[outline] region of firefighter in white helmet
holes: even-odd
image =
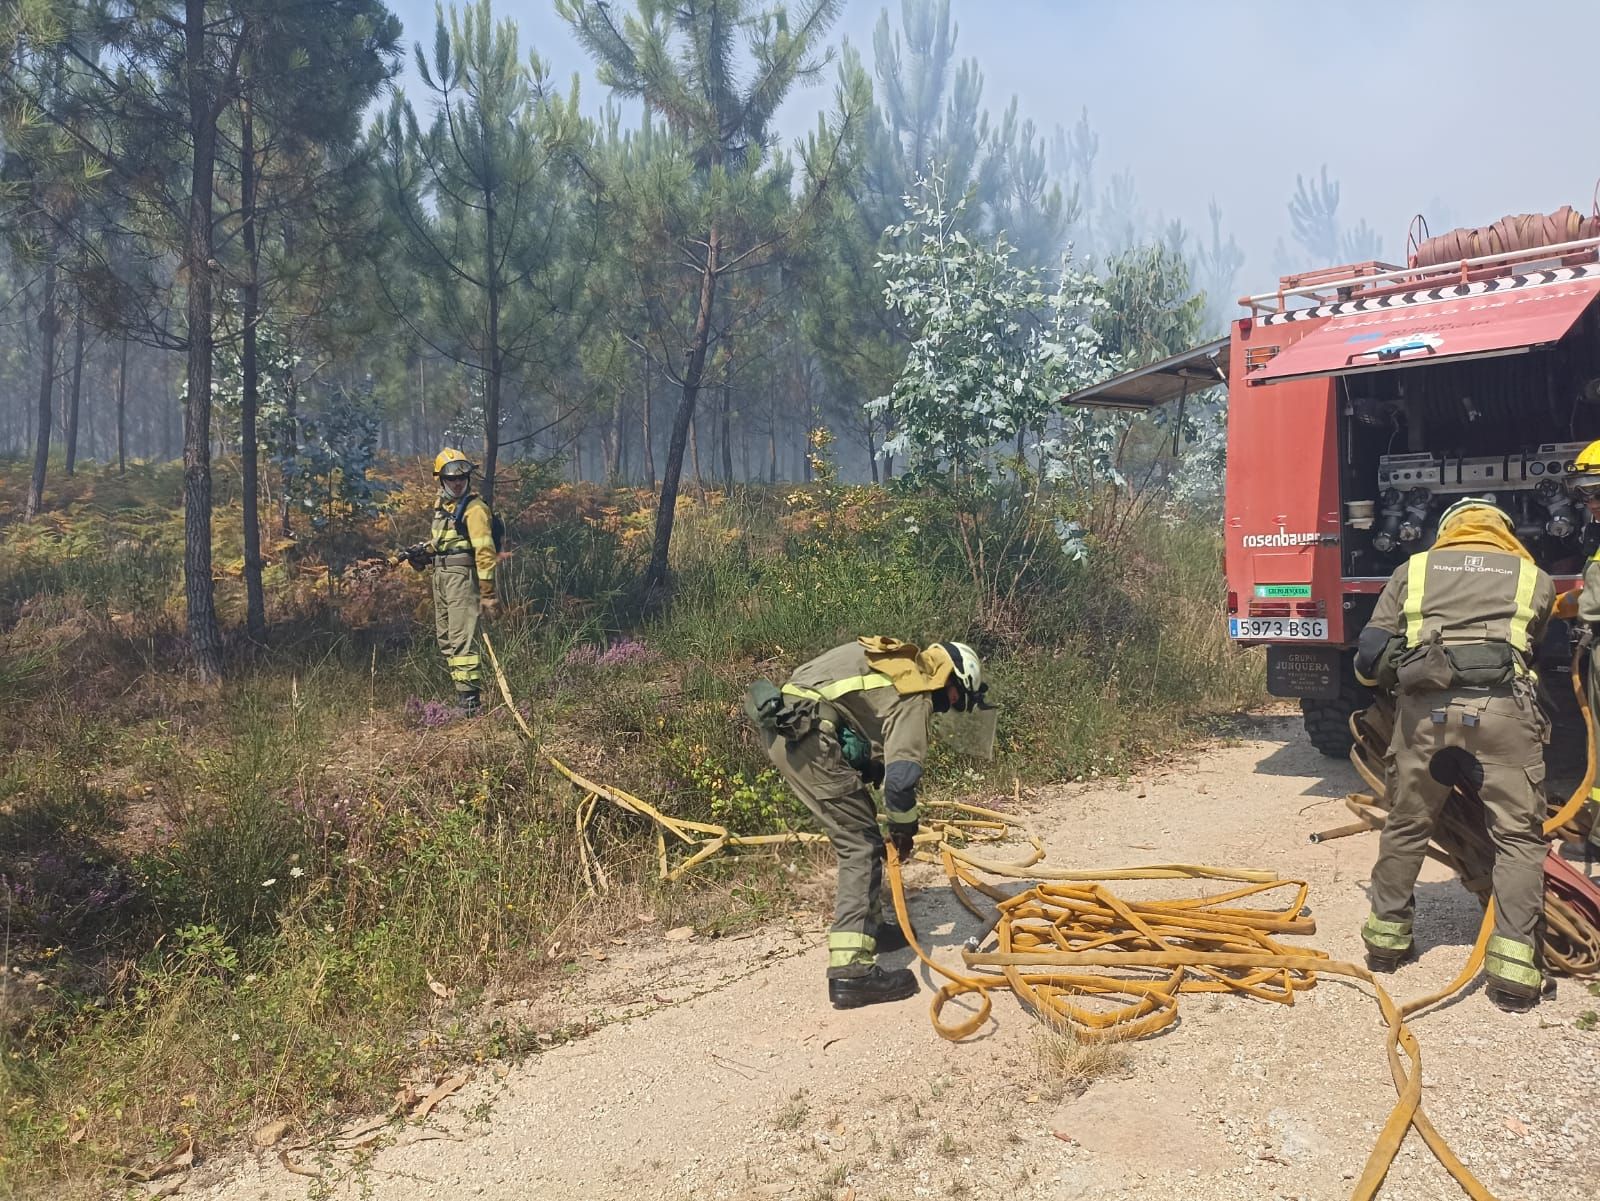
[[[987,703],[980,659],[970,645],[940,641],[925,650],[893,638],[861,637],[802,664],[781,689],[764,680],[750,689],[746,710],[762,731],[770,759],[825,831],[839,859],[835,917],[829,936],[828,993],[836,1009],[910,998],[919,987],[910,969],[882,970],[876,953],[904,948],[905,936],[896,923],[884,920],[882,890],[886,847],[870,786],[882,784],[888,840],[902,861],[910,859],[919,827],[918,789],[928,748],[931,720],[936,713],[963,713],[985,728],[992,751],[993,709]]]

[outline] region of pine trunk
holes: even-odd
[[[46,262],[43,283],[43,299],[39,324],[42,336],[41,356],[42,360],[35,432],[35,456],[25,510],[25,520],[32,520],[42,510],[53,416],[52,394],[55,371],[55,348],[59,318],[56,310],[57,294],[57,266],[54,251]]]
[[[710,336],[721,245],[719,227],[713,222],[707,240],[707,255],[703,271],[697,313],[679,405],[674,421],[661,488],[652,553],[646,576],[647,586],[654,591],[664,589],[669,579],[669,551],[683,462],[702,379]]]
[[[256,165],[254,155],[252,107],[247,96],[241,103],[241,201],[246,272],[242,298],[243,341],[241,351],[242,386],[240,420],[241,468],[243,479],[242,515],[248,637],[260,644],[266,641],[262,556],[260,535],[258,439],[259,380],[258,337],[260,294],[259,276],[260,268]]]
[[[654,490],[657,484],[657,475],[653,443],[653,398],[651,365],[647,356],[644,360],[642,423],[641,437],[645,471],[649,488]]]
[[[731,383],[725,380],[722,387],[720,426],[723,481],[725,488],[731,489],[734,481],[731,439]],[[728,367],[731,372],[731,359]]]
[[[484,254],[488,312],[487,316],[484,419],[485,435],[480,491],[485,500],[492,502],[494,489],[497,460],[502,374],[501,348],[499,344],[500,322],[500,294],[496,256],[496,214],[493,192],[485,193],[485,241]]]
[[[222,670],[221,642],[215,609],[212,573],[212,490],[210,438],[213,332],[213,206],[217,113],[209,79],[208,13],[205,0],[186,0],[185,32],[186,68],[192,152],[188,221],[181,265],[187,288],[186,316],[188,351],[184,438],[185,593],[190,651],[201,679],[207,681],[219,680]]]
[[[80,307],[75,319],[73,362],[65,425],[65,473],[68,477],[75,475],[79,430],[83,366],[85,354],[85,321]]]
[[[126,475],[128,471],[128,339],[122,338],[122,351],[117,359],[117,475]]]

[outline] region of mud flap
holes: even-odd
[[[1267,685],[1269,694],[1280,697],[1295,697],[1322,700],[1338,699],[1341,689],[1341,660],[1344,654],[1338,647],[1318,646],[1269,645],[1267,649]]]

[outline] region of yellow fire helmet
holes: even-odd
[[[1600,485],[1600,440],[1592,442],[1579,453],[1568,476],[1568,483],[1579,486],[1591,486]]]
[[[433,474],[438,477],[466,475],[475,470],[475,466],[460,449],[446,447],[441,450],[435,458],[433,466]]]
[[[1491,497],[1465,497],[1452,504],[1441,513],[1438,523],[1438,529],[1441,534],[1450,526],[1472,512],[1482,512],[1500,520],[1509,532],[1515,533],[1515,522],[1509,514],[1499,507]]]

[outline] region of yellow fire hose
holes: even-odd
[[[899,857],[888,849],[887,878],[896,915],[918,960],[947,981],[933,998],[929,1018],[942,1038],[959,1042],[976,1032],[990,1017],[993,991],[1008,990],[1048,1023],[1089,1041],[1136,1038],[1159,1032],[1174,1023],[1181,992],[1233,992],[1292,1006],[1297,992],[1314,986],[1319,974],[1347,976],[1370,984],[1387,1026],[1386,1053],[1398,1098],[1352,1192],[1352,1201],[1374,1199],[1409,1129],[1414,1128],[1472,1201],[1495,1201],[1491,1193],[1455,1156],[1421,1108],[1421,1051],[1404,1017],[1467,984],[1480,964],[1493,921],[1486,921],[1466,969],[1448,991],[1398,1006],[1366,967],[1331,959],[1319,950],[1286,946],[1274,936],[1311,933],[1316,928],[1305,907],[1309,886],[1262,871],[1181,864],[1098,870],[1066,870],[1043,866],[1044,844],[1016,815],[955,802],[935,807],[941,813],[918,838],[919,852],[941,863],[955,895],[971,912],[988,921],[973,894],[994,901],[993,950],[980,950],[973,939],[962,955],[965,973],[936,962],[922,946],[911,921]],[[600,785],[567,767],[541,745],[518,711],[491,641],[480,634],[502,696],[522,733],[550,764],[583,793],[576,822],[582,834],[600,798],[653,822],[662,878],[673,879],[724,849],[821,840],[815,833],[741,837],[721,826],[675,818],[623,790]],[[1105,880],[1182,879],[1228,880],[1240,886],[1213,895],[1158,901],[1126,901],[1105,886]],[[1017,830],[1030,845],[1019,861],[998,861],[973,853],[969,844],[999,840]],[[965,995],[976,997],[976,1009],[962,1019],[944,1019],[947,1004]],[[982,874],[1035,882],[1014,896],[978,877]],[[604,874],[586,846],[584,867],[593,888],[603,890]],[[1277,890],[1290,890],[1288,902],[1276,908],[1254,906],[1253,901]],[[667,857],[668,834],[690,853],[674,866]]]

